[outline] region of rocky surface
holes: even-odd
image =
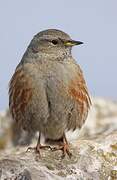
[[[85,136],[92,137],[102,135],[100,134],[106,135],[110,134],[112,132],[117,130],[117,103],[116,101],[112,101],[99,98],[96,98],[92,99],[92,105],[91,110],[89,114],[88,118],[81,133],[79,133]]]
[[[3,180],[44,180],[49,179],[60,180],[64,179],[75,180],[117,180],[117,102],[106,100],[99,98],[95,98],[97,99],[93,99],[93,104],[88,118],[86,123],[79,134],[78,131],[72,133],[68,133],[68,137],[70,142],[70,147],[73,155],[70,160],[66,155],[65,159],[61,159],[61,151],[53,152],[49,150],[41,150],[41,159],[33,152],[26,152],[27,146],[23,147],[19,146],[14,148],[11,142],[15,140],[11,137],[12,131],[12,122],[9,117],[9,113],[2,113],[0,119],[0,173],[0,179]],[[22,136],[22,132],[19,136],[19,138],[27,137],[23,140],[29,143],[27,139],[28,136]]]

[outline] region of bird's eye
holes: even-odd
[[[56,40],[52,40],[52,43],[55,45],[59,44],[58,43],[58,41]]]

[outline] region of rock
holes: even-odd
[[[9,134],[11,122],[11,119],[9,117],[9,112],[7,111],[3,112],[1,112],[0,115],[0,149],[4,149],[6,146],[9,140]]]
[[[51,179],[58,180],[66,179],[71,180],[117,180],[117,102],[106,100],[99,98],[93,98],[93,105],[86,123],[80,132],[77,131],[73,133],[69,132],[67,135],[69,139],[70,143],[70,148],[73,155],[71,159],[67,156],[63,159],[61,159],[61,151],[54,152],[47,150],[41,150],[41,159],[35,153],[31,151],[26,153],[27,146],[21,147],[22,146],[13,147],[12,141],[14,145],[21,145],[21,141],[23,139],[24,145],[28,144],[30,139],[28,134],[23,135],[22,131],[17,131],[13,125],[8,112],[0,115],[0,152],[0,180],[47,180]],[[19,134],[16,139],[16,144],[14,142],[14,137],[13,137],[16,132],[20,133]],[[35,145],[34,141],[31,146]],[[31,137],[35,135],[31,135]]]
[[[14,121],[12,119],[10,114],[8,110],[7,111],[1,112],[0,115],[0,149],[4,149],[7,145],[11,145],[12,144],[13,146],[22,145],[29,145],[31,142],[34,136],[34,133],[30,134],[22,129],[22,128],[18,126],[18,124]]]
[[[111,133],[112,132],[117,130],[117,102],[115,101],[107,100],[100,98],[93,98],[92,101],[92,106],[87,120],[84,126],[81,131],[80,136],[84,136],[90,138],[88,137],[99,136],[100,134],[104,134],[107,135]]]
[[[113,179],[111,180],[117,179],[117,131],[107,136],[103,136],[93,140],[78,140],[72,141],[71,147],[70,147],[73,155],[70,160],[66,155],[65,159],[61,159],[61,152],[57,151],[58,152],[54,152],[47,150],[41,150],[41,159],[33,152],[26,152],[26,147],[24,148],[21,147],[13,149],[13,148],[9,150],[1,151],[0,156],[0,172],[1,180],[23,180],[21,179],[28,180],[60,180],[64,179],[73,180],[71,179],[78,180],[82,179],[85,180],[102,180]]]

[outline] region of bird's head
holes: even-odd
[[[70,36],[64,32],[56,29],[50,29],[42,31],[35,35],[30,44],[29,47],[32,49],[33,53],[41,53],[45,55],[46,56],[53,57],[57,58],[56,57],[70,56],[71,54],[71,50],[73,46],[83,44],[83,42],[79,41],[72,40]]]

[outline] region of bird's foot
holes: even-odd
[[[68,143],[64,143],[63,145],[60,145],[57,147],[52,148],[52,151],[62,150],[63,153],[61,158],[63,159],[66,155],[66,153],[69,157],[70,159],[72,157],[72,153],[69,151],[69,147]]]
[[[52,150],[51,146],[47,145],[43,145],[39,144],[35,147],[28,147],[28,148],[26,152],[28,152],[32,150],[35,151],[36,154],[39,154],[40,157],[40,149],[48,149]]]

